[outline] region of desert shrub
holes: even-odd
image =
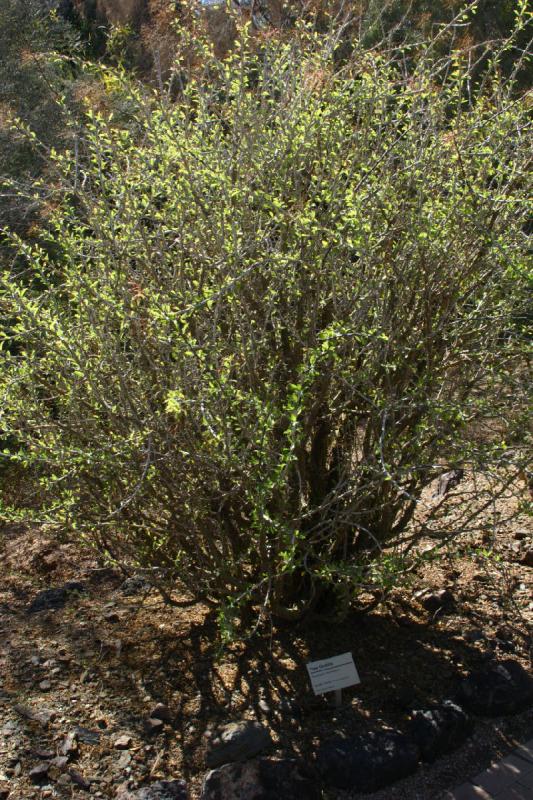
[[[168,588],[180,581],[196,596],[228,605],[259,601],[278,614],[296,618],[315,603],[327,584],[349,597],[376,581],[395,582],[417,531],[412,521],[424,487],[449,464],[499,470],[523,426],[526,390],[524,340],[510,322],[525,305],[528,136],[527,105],[500,76],[496,57],[481,86],[472,86],[460,54],[438,64],[423,55],[409,73],[401,54],[357,51],[342,70],[335,71],[332,40],[301,31],[288,42],[267,37],[259,51],[242,28],[235,52],[222,62],[206,53],[174,106],[130,88],[127,121],[92,112],[74,151],[53,156],[57,178],[47,200],[48,223],[38,247],[17,239],[19,268],[3,273],[1,308],[15,320],[2,353],[3,426],[23,444],[16,458],[34,475],[45,498],[37,516],[68,526],[110,558],[126,563],[160,568]]]

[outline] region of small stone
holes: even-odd
[[[120,750],[126,750],[130,748],[132,744],[132,737],[128,735],[121,735],[115,740],[113,745],[115,749]]]
[[[443,474],[439,477],[436,491],[432,494],[433,498],[446,496],[451,489],[456,487],[460,483],[464,476],[464,469],[461,468],[457,468]]]
[[[118,760],[117,765],[116,765],[119,770],[123,770],[127,768],[131,764],[132,758],[130,752],[123,752]]]
[[[51,688],[51,682],[47,680],[44,680],[39,683],[39,689],[42,691],[49,691]]]
[[[146,579],[139,575],[135,575],[128,578],[121,584],[120,589],[123,595],[128,596],[134,595],[143,592],[148,592],[151,588],[151,583]]]
[[[50,760],[50,765],[54,767],[60,771],[63,771],[67,766],[69,760],[67,756],[56,756]]]
[[[423,606],[429,613],[434,614],[447,611],[453,607],[454,601],[453,594],[447,589],[443,589],[435,592],[427,591],[415,595],[419,600]]]
[[[172,723],[174,719],[174,717],[169,707],[162,703],[158,703],[154,708],[150,714],[150,718],[155,719],[162,720],[163,722]]]
[[[529,568],[533,568],[533,548],[529,548],[525,553],[520,560],[520,564],[521,564]]]
[[[89,791],[91,787],[91,782],[85,778],[82,774],[75,770],[71,768],[68,773],[70,777],[72,782],[82,790],[85,791]]]
[[[499,662],[492,662],[478,670],[471,673],[462,681],[459,687],[459,700],[466,708],[474,713],[487,716],[496,716],[517,713],[526,709],[533,703],[533,679],[518,662],[509,659]]]
[[[40,724],[45,727],[57,717],[56,712],[48,709],[44,709],[34,710],[28,707],[16,703],[13,707],[16,712],[21,716],[32,721],[38,722]]]
[[[206,755],[206,763],[209,768],[214,768],[226,763],[248,759],[256,755],[271,746],[272,740],[269,731],[258,722],[250,721],[244,721],[235,723],[229,723],[217,731],[209,743]]]
[[[156,735],[162,731],[164,727],[164,723],[163,720],[154,718],[148,718],[144,723],[145,730],[148,735]]]
[[[316,781],[303,765],[292,759],[272,759],[264,757],[240,763],[229,763],[207,773],[203,782],[201,800],[275,800],[319,800],[321,793]]]
[[[86,744],[98,744],[100,740],[101,736],[100,732],[93,730],[80,726],[76,726],[73,732],[76,734],[78,741],[82,742]]]
[[[7,737],[11,736],[17,731],[19,727],[19,723],[13,720],[8,720],[5,724],[1,730],[2,734]]]
[[[69,733],[65,738],[59,749],[60,753],[64,756],[71,758],[77,754],[78,750],[78,744],[77,740],[78,736],[77,732],[74,730]]]
[[[41,762],[30,770],[29,775],[30,780],[35,784],[39,784],[45,781],[48,777],[48,773],[50,765],[46,762]]]
[[[54,751],[37,749],[32,751],[32,754],[41,761],[49,761],[54,758]]]

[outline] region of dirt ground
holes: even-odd
[[[531,669],[531,623],[533,619],[532,569],[526,563],[533,544],[530,518],[517,512],[515,501],[504,497],[486,511],[481,524],[460,524],[450,511],[428,527],[419,546],[427,552],[441,541],[444,523],[455,529],[453,552],[444,547],[410,576],[411,582],[390,594],[387,601],[368,613],[355,609],[342,623],[309,620],[295,626],[274,623],[263,626],[253,638],[220,650],[215,611],[182,594],[179,607],[169,609],[154,590],[141,586],[124,590],[124,575],[99,565],[92,553],[48,528],[0,527],[0,790],[10,788],[9,800],[82,797],[113,798],[120,784],[141,785],[154,779],[185,778],[192,800],[199,798],[207,735],[216,725],[245,718],[262,720],[271,730],[277,754],[303,756],[309,764],[318,743],[334,731],[355,732],[386,727],[405,727],[407,709],[454,696],[459,677],[491,658],[512,658]],[[415,775],[367,798],[378,800],[434,800],[512,749],[516,743],[533,735],[533,715],[526,711],[513,717],[475,720],[474,734],[460,750],[418,770]],[[314,697],[308,682],[305,662],[352,651],[362,683],[344,692],[345,707],[336,711],[325,697]],[[71,595],[63,609],[27,613],[29,604],[40,590],[76,580],[85,583],[86,592]],[[42,786],[34,785],[29,773],[38,763],[56,757],[65,738],[78,725],[78,751],[70,754],[70,763],[53,766]],[[449,589],[454,600],[449,609],[435,614],[425,610],[417,591]],[[145,722],[158,701],[170,707],[174,720],[155,736],[146,730]],[[131,736],[131,745],[123,751],[113,745],[120,735]],[[459,490],[477,496],[476,487],[470,479]],[[350,796],[334,792],[326,796],[332,800]]]

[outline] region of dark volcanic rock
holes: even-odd
[[[472,723],[461,707],[451,701],[447,700],[441,704],[425,710],[414,710],[411,716],[410,735],[419,747],[422,757],[426,761],[431,762],[440,756],[453,750],[462,744],[472,730]]]
[[[454,598],[452,593],[447,589],[443,589],[433,592],[429,590],[424,590],[415,594],[415,597],[429,613],[434,614],[438,612],[443,612],[450,611],[454,605]]]
[[[78,592],[84,592],[85,588],[84,584],[80,582],[69,582],[60,587],[50,588],[38,593],[27,609],[28,613],[36,613],[45,610],[57,610],[63,608],[72,594]]]
[[[352,790],[360,792],[374,792],[416,771],[419,755],[418,747],[406,736],[397,731],[381,731],[349,738],[338,737],[325,741],[320,747],[318,753],[318,768],[325,782],[335,788]]]
[[[159,781],[148,786],[135,790],[121,789],[117,795],[117,800],[187,800],[188,796],[187,788],[185,782],[181,780],[175,780],[171,781]]]
[[[73,732],[76,736],[78,740],[84,743],[93,745],[99,743],[101,736],[100,732],[86,728],[82,726],[76,726],[73,730]]]
[[[155,718],[149,718],[144,721],[144,727],[146,734],[150,736],[154,736],[160,733],[164,728],[164,724],[163,720]]]
[[[236,723],[229,723],[217,731],[209,743],[206,755],[207,767],[214,768],[229,762],[239,761],[253,757],[269,747],[272,743],[269,731],[258,722],[250,721],[244,721]]]
[[[477,714],[487,716],[496,716],[517,713],[529,707],[533,701],[533,679],[518,662],[508,659],[500,662],[493,662],[470,674],[461,682],[458,693],[460,702],[469,710]]]
[[[76,770],[70,769],[68,773],[70,777],[72,782],[79,788],[83,791],[90,791],[91,787],[91,782],[88,780],[80,773]]]
[[[319,800],[321,793],[316,781],[295,759],[272,759],[263,757],[242,763],[231,763],[211,771],[205,776],[202,789],[201,800]]]
[[[41,762],[31,769],[29,773],[29,777],[32,783],[37,784],[43,783],[47,780],[50,767],[49,763],[45,762]]]
[[[174,716],[171,711],[169,707],[162,703],[158,703],[153,709],[150,714],[150,718],[162,720],[163,722],[172,723],[174,719]]]
[[[36,710],[25,706],[21,704],[15,704],[13,707],[16,712],[21,716],[32,721],[37,722],[44,727],[47,727],[49,723],[55,719],[57,715],[55,711],[43,708]]]
[[[150,590],[152,585],[146,578],[140,575],[133,575],[124,580],[120,587],[122,594],[126,596],[130,596]]]

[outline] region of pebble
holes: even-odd
[[[423,606],[429,613],[434,614],[450,610],[454,603],[454,597],[450,590],[446,589],[442,589],[435,592],[428,591],[420,593],[416,593],[415,597],[420,601]]]
[[[21,716],[27,719],[38,722],[44,727],[45,727],[58,716],[56,712],[48,709],[40,709],[36,711],[20,704],[15,704],[13,707],[16,712]]]
[[[76,735],[78,740],[86,744],[98,744],[102,735],[97,731],[92,730],[81,726],[77,726],[74,728],[74,732]]]
[[[117,767],[122,770],[127,768],[130,764],[132,760],[131,754],[128,752],[123,752],[117,762]]]
[[[77,786],[84,791],[89,791],[91,787],[91,782],[85,778],[82,774],[77,771],[73,769],[69,769],[69,774],[71,781]]]
[[[128,735],[121,735],[114,741],[113,745],[115,749],[120,750],[126,750],[130,748],[132,744],[132,737]]]
[[[75,730],[69,733],[65,738],[59,749],[62,755],[68,757],[72,757],[76,754],[78,750],[78,746],[77,739],[78,735]]]
[[[48,776],[49,767],[50,765],[46,762],[40,762],[34,767],[30,770],[29,775],[30,780],[34,783],[40,783],[45,780]]]
[[[145,730],[148,735],[155,735],[159,733],[163,730],[164,726],[163,720],[155,718],[148,718],[144,723]]]
[[[154,708],[150,714],[150,719],[156,719],[164,721],[162,722],[172,723],[174,717],[169,707],[162,703],[158,703]]]

